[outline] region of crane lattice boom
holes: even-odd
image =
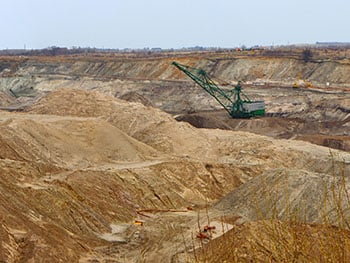
[[[261,116],[265,114],[265,105],[264,101],[252,101],[246,96],[241,92],[241,88],[240,81],[238,83],[234,88],[234,89],[229,92],[222,90],[208,75],[204,70],[183,65],[176,62],[172,62],[172,64],[182,71],[213,97],[217,100],[230,115],[231,117],[236,118],[247,118],[255,116]]]

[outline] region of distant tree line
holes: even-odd
[[[256,45],[248,48],[244,45],[240,47],[231,48],[209,47],[196,46],[192,47],[187,47],[175,49],[163,49],[158,47],[152,48],[147,47],[139,49],[123,48],[125,49],[115,49],[87,47],[70,47],[72,48],[52,46],[42,49],[34,49],[30,50],[26,49],[12,49],[0,50],[0,55],[5,56],[51,56],[74,55],[85,54],[108,53],[112,53],[121,54],[126,53],[136,57],[152,55],[166,56],[170,56],[174,53],[179,52],[226,52],[236,54],[249,54],[255,56],[286,57],[300,59],[306,62],[319,59],[324,57],[324,54],[330,55],[330,52],[337,52],[333,56],[338,59],[349,57],[348,52],[350,45],[346,45],[343,43],[340,45],[333,44],[331,48],[324,47],[331,44],[327,43],[322,45],[318,43],[314,45],[297,45],[275,46],[260,46]]]
[[[78,48],[73,48],[59,47],[53,46],[48,48],[40,49],[34,49],[30,50],[20,49],[12,49],[0,50],[0,55],[17,55],[34,56],[38,55],[47,56],[68,55],[74,54],[91,53],[96,53],[98,49],[94,48],[84,48],[76,47]]]
[[[107,53],[111,52],[120,53],[149,53],[147,54],[156,53],[183,52],[191,52],[208,51],[215,52],[228,51],[226,50],[233,51],[238,48],[226,49],[228,48],[210,47],[204,47],[200,46],[179,48],[177,49],[172,48],[166,49],[158,48],[160,47],[153,48],[131,49],[133,48],[115,49],[96,48],[86,47],[73,47],[71,48],[63,47],[52,46],[47,48],[41,49],[34,49],[30,50],[24,49],[12,49],[0,50],[0,55],[10,55],[36,56],[50,56],[69,55],[89,53]]]

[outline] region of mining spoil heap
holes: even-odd
[[[0,262],[260,262],[350,262],[350,201],[348,192],[350,187],[350,135],[349,58],[339,58],[337,52],[330,50],[327,54],[314,52],[313,61],[301,61],[299,52],[276,55],[243,52],[178,54],[138,57],[134,54],[42,57],[4,57],[0,62]],[[264,99],[267,106],[267,117],[247,120],[231,119],[202,90],[183,78],[170,64],[175,59],[182,63],[205,69],[213,75],[232,82],[245,79],[244,89],[250,97]],[[308,87],[292,87],[299,77],[314,84]]]
[[[297,229],[308,228],[313,234],[318,227],[332,234],[336,229],[321,226],[309,227],[309,223],[322,223],[323,217],[318,208],[324,204],[322,190],[330,186],[335,179],[330,175],[335,166],[347,174],[350,166],[350,154],[295,140],[280,140],[245,132],[204,129],[198,129],[186,123],[178,122],[170,115],[159,110],[136,103],[123,101],[98,92],[69,89],[60,89],[42,97],[24,112],[1,112],[0,123],[0,160],[1,260],[12,262],[31,260],[37,262],[48,258],[52,261],[76,261],[85,262],[110,260],[118,262],[157,262],[186,261],[198,253],[198,261],[204,252],[193,252],[194,247],[200,248],[200,243],[195,237],[198,231],[198,224],[205,225],[210,216],[210,225],[216,225],[217,237],[221,235],[220,225],[229,230],[226,234],[240,232],[244,242],[250,242],[245,232],[257,228],[268,229],[269,223],[260,220],[272,217],[271,211],[275,211],[281,221],[292,214],[303,218],[304,225],[299,225]],[[324,214],[330,222],[337,222],[338,217],[333,203],[328,199]],[[285,206],[285,195],[280,196],[287,187],[289,206]],[[276,196],[277,203],[266,201],[266,195]],[[348,241],[348,233],[343,229],[344,237]],[[344,221],[349,219],[349,214],[344,214]],[[343,183],[347,190],[349,185],[347,181]],[[280,227],[285,224],[272,221]],[[343,206],[348,209],[345,200]],[[332,242],[324,236],[327,242]]]

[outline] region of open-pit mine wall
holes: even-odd
[[[184,75],[171,65],[171,61],[175,60],[181,63],[202,68],[211,75],[228,82],[234,82],[238,80],[243,80],[257,85],[261,84],[292,85],[297,81],[304,80],[320,87],[332,86],[342,88],[350,88],[350,64],[349,60],[317,61],[305,62],[301,59],[289,58],[244,56],[240,57],[225,56],[225,54],[205,54],[201,57],[189,55],[175,58],[157,58],[127,59],[108,57],[96,57],[92,58],[86,57],[73,58],[65,57],[32,57],[26,58],[10,57],[0,59],[0,89],[5,90],[10,88],[14,90],[25,87],[34,89],[49,90],[64,85],[64,81],[83,82],[96,81],[131,80],[135,81],[154,80],[172,80],[187,79]]]

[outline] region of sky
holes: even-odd
[[[0,49],[39,49],[53,46],[64,47],[86,47],[109,48],[177,48],[198,46],[227,48],[244,46],[249,47],[256,45],[281,45],[322,42],[350,42],[350,0],[188,0],[0,0]]]

